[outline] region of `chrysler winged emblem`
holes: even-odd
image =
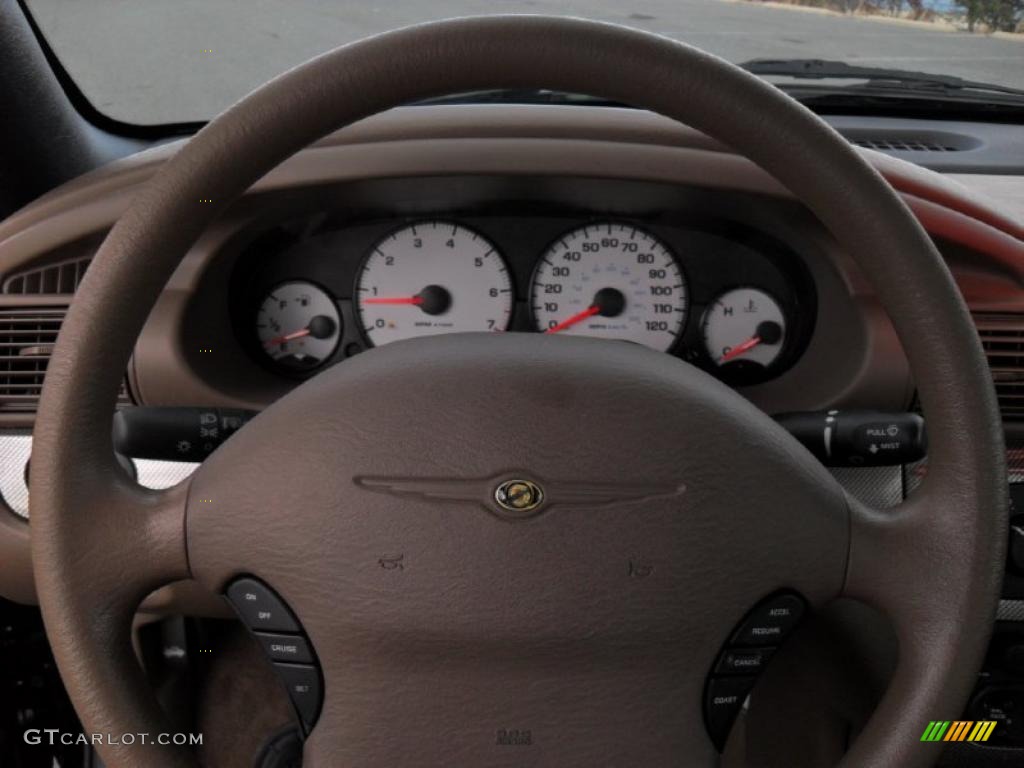
[[[516,513],[527,513],[538,509],[544,500],[544,493],[541,487],[532,481],[521,479],[513,479],[499,484],[494,492],[494,499],[498,506],[507,512]]]
[[[505,519],[521,519],[531,517],[553,506],[585,506],[594,508],[624,503],[635,503],[681,495],[687,490],[684,484],[656,483],[596,483],[561,481],[541,481],[526,473],[509,472],[494,477],[469,479],[414,477],[359,476],[354,479],[356,484],[369,491],[426,500],[475,503]]]

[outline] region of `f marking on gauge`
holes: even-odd
[[[303,372],[317,369],[333,356],[341,337],[342,321],[335,300],[323,289],[307,281],[291,281],[279,285],[267,294],[258,308],[256,320],[256,335],[271,364],[277,369],[289,372]]]

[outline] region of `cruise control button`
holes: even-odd
[[[722,749],[735,719],[754,684],[756,678],[750,677],[727,677],[709,679],[705,702],[705,715],[709,734],[717,749]]]
[[[732,639],[731,644],[747,646],[766,645],[778,645],[792,630],[802,618],[804,611],[804,602],[795,595],[782,595],[768,600],[757,606],[740,627]]]
[[[244,623],[251,629],[257,631],[299,632],[300,628],[296,620],[280,598],[266,586],[252,578],[242,578],[233,582],[227,589],[227,598],[237,612]]]
[[[307,665],[276,663],[275,668],[284,682],[290,697],[307,731],[312,727],[316,720],[321,704],[321,685],[319,672],[315,667]]]
[[[760,673],[776,650],[773,646],[766,648],[734,649],[726,649],[721,655],[715,670],[715,674],[740,674],[755,675]]]
[[[273,634],[257,632],[255,635],[262,645],[268,656],[275,661],[286,661],[302,663],[311,663],[313,659],[309,645],[304,637],[292,635]]]

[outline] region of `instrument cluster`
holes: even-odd
[[[236,336],[259,364],[282,376],[301,379],[370,347],[444,333],[467,332],[526,332],[586,336],[635,343],[689,360],[733,385],[752,385],[779,376],[798,359],[812,330],[815,307],[814,284],[800,258],[766,235],[726,222],[685,223],[661,218],[647,220],[554,216],[475,215],[292,224],[264,233],[247,247],[235,269],[231,299]]]

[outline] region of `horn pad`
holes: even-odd
[[[839,593],[849,548],[845,497],[826,470],[767,416],[710,376],[675,358],[623,342],[512,333],[441,336],[377,348],[316,376],[262,413],[212,456],[195,476],[187,522],[190,563],[195,577],[217,591],[238,574],[253,574],[272,586],[295,611],[322,663],[326,701],[310,743],[328,749],[337,764],[364,761],[405,765],[522,765],[546,745],[583,765],[699,763],[715,753],[700,723],[703,680],[732,627],[762,596],[783,588],[796,590],[815,606]],[[501,732],[529,732],[531,745],[502,743]]]

